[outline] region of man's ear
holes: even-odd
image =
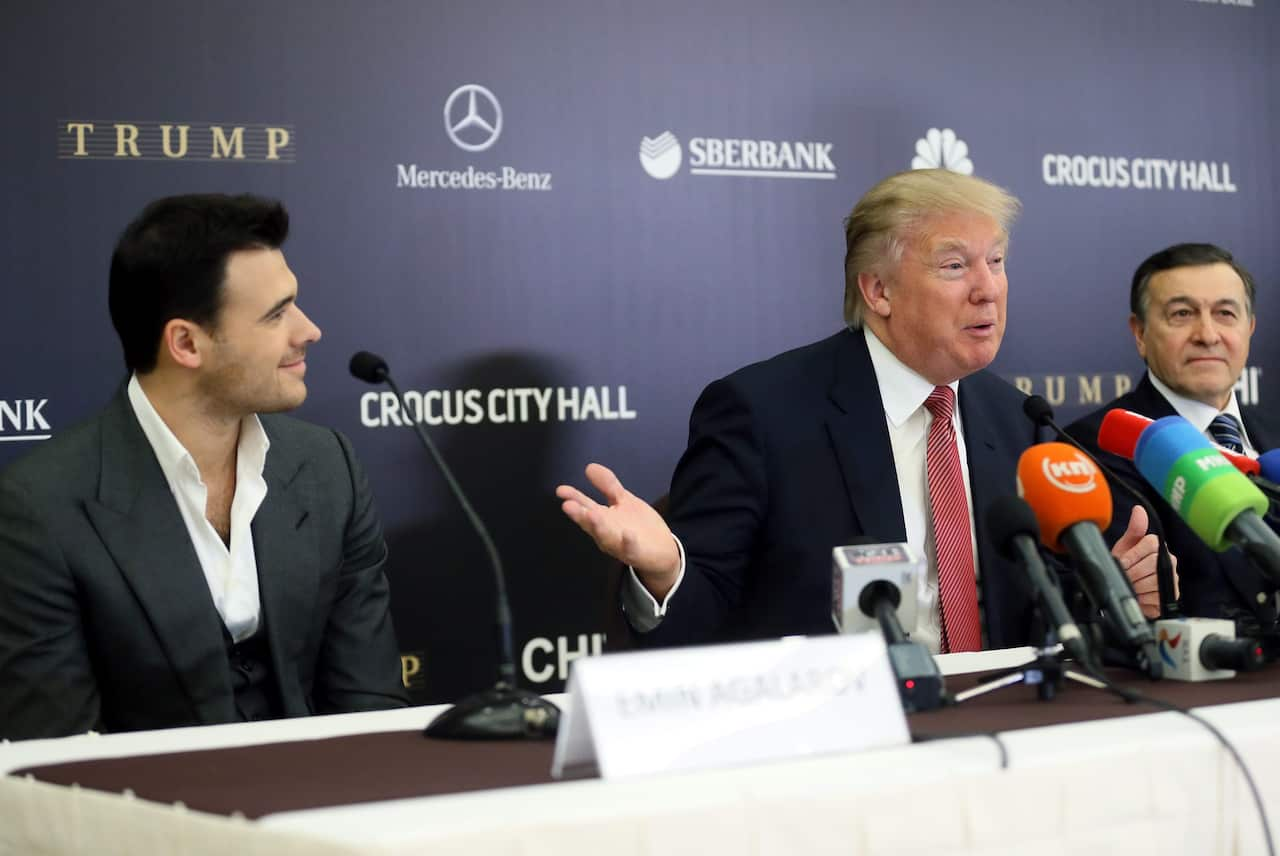
[[[873,272],[859,272],[857,280],[857,284],[865,305],[870,312],[883,318],[888,318],[890,314],[891,304],[890,286],[886,280],[877,273]]]
[[[161,354],[177,365],[193,369],[201,366],[206,352],[211,342],[210,337],[199,325],[185,319],[176,318],[168,321],[163,329],[160,346]]]
[[[1145,323],[1135,314],[1131,314],[1129,318],[1129,326],[1131,331],[1134,336],[1137,349],[1139,354],[1145,362],[1146,358],[1146,348],[1144,339],[1145,331]]]

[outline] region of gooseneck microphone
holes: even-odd
[[[1163,673],[1151,626],[1142,614],[1131,584],[1106,546],[1101,533],[1110,523],[1112,508],[1110,491],[1102,474],[1087,455],[1064,443],[1042,443],[1029,448],[1020,457],[1018,465],[1018,490],[1032,508],[1039,524],[1042,541],[1053,551],[1070,555],[1091,600],[1102,612],[1105,624],[1117,642],[1134,657],[1137,667],[1156,680]]]
[[[1022,498],[1011,496],[998,497],[988,508],[986,517],[988,532],[1002,555],[1020,564],[1025,570],[1032,594],[1040,607],[1042,618],[1049,623],[1066,652],[1089,672],[1096,668],[1089,646],[1066,605],[1056,574],[1044,564],[1037,546],[1040,539],[1039,525],[1033,510]]]
[[[385,359],[366,351],[354,354],[349,365],[351,374],[358,379],[375,385],[386,383],[395,394],[405,422],[416,434],[430,455],[486,550],[495,577],[497,625],[500,649],[499,678],[495,687],[464,698],[434,719],[424,730],[429,737],[456,739],[500,739],[541,738],[553,736],[558,725],[560,711],[555,705],[535,693],[517,687],[511,615],[504,572],[500,557],[489,533],[421,423],[411,418],[403,395],[393,379]]]
[[[1091,454],[1073,437],[1054,421],[1052,408],[1044,398],[1038,395],[1026,397],[1023,404],[1024,414],[1037,426],[1052,428],[1059,440],[1069,444],[1084,455],[1100,470],[1110,483],[1114,484],[1144,509],[1148,517],[1148,523],[1158,539],[1157,565],[1156,569],[1161,618],[1176,618],[1182,614],[1177,601],[1173,567],[1162,522],[1155,509],[1141,492]],[[1105,418],[1099,433],[1099,446],[1106,451],[1118,454],[1103,442],[1107,422]],[[1120,456],[1132,459],[1132,453]]]

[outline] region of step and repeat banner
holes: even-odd
[[[395,612],[407,683],[418,701],[444,701],[494,681],[493,582],[483,549],[408,428],[409,420],[424,422],[492,531],[510,576],[521,681],[541,691],[560,690],[571,660],[600,652],[618,637],[613,595],[618,572],[561,513],[551,491],[594,459],[611,465],[637,495],[658,498],[683,447],[690,406],[705,383],[742,365],[828,335],[841,325],[843,218],[864,190],[891,172],[927,165],[974,173],[1011,189],[1026,205],[1011,242],[1009,330],[994,369],[1071,419],[1129,389],[1142,372],[1126,322],[1130,274],[1146,255],[1175,241],[1210,241],[1229,247],[1258,278],[1260,323],[1241,390],[1245,403],[1280,404],[1280,344],[1275,343],[1280,129],[1280,12],[1270,0],[921,0],[825,2],[438,2],[330,0],[95,3],[50,0],[0,9],[4,330],[0,348],[0,466],[100,408],[118,388],[124,367],[105,307],[109,254],[122,227],[153,197],[191,191],[253,192],[283,199],[294,219],[285,254],[300,280],[300,303],[324,332],[309,354],[309,398],[299,415],[346,432],[367,468],[387,531]],[[360,348],[385,355],[409,403],[350,378],[346,361]]]

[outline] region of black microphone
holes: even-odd
[[[987,530],[1001,554],[1012,561],[1019,562],[1026,571],[1031,590],[1040,608],[1042,617],[1051,624],[1065,651],[1088,671],[1094,671],[1096,666],[1087,642],[1066,605],[1056,573],[1043,562],[1038,547],[1040,536],[1038,521],[1031,507],[1021,497],[1003,496],[992,503],[987,510]]]
[[[406,423],[417,435],[427,450],[484,546],[494,573],[496,592],[497,625],[500,648],[499,679],[493,688],[466,697],[438,716],[426,728],[424,733],[431,737],[457,739],[506,739],[551,737],[557,732],[560,710],[553,703],[530,691],[517,687],[511,615],[504,573],[500,557],[489,533],[422,425],[409,417],[409,411],[403,395],[393,379],[385,359],[366,351],[361,351],[352,356],[349,367],[354,377],[372,384],[386,383],[395,393]]]
[[[1158,541],[1156,573],[1160,604],[1160,618],[1180,618],[1181,611],[1176,597],[1173,570],[1162,521],[1155,509],[1142,493],[1104,464],[1054,421],[1052,406],[1040,395],[1031,395],[1024,400],[1023,407],[1024,413],[1035,425],[1052,429],[1058,439],[1071,445],[1091,460],[1111,484],[1116,485],[1145,510],[1149,523]]]
[[[833,548],[833,589],[837,628],[847,633],[857,628],[856,613],[844,599],[843,593],[857,591],[857,608],[862,614],[877,621],[883,635],[903,706],[909,712],[932,710],[945,703],[944,680],[933,656],[923,644],[911,641],[902,626],[897,611],[902,602],[902,585],[906,588],[914,614],[914,556],[909,545],[901,543],[875,543],[870,536],[856,536],[849,545]]]
[[[897,616],[897,609],[902,597],[898,586],[885,579],[870,581],[859,593],[858,604],[864,614],[877,620],[885,637],[891,666],[898,680],[900,696],[907,712],[919,712],[936,709],[944,703],[944,681],[934,658],[924,645],[909,640]]]
[[[1042,540],[1051,550],[1069,553],[1085,590],[1093,602],[1103,613],[1105,624],[1125,650],[1132,654],[1139,669],[1158,680],[1162,670],[1152,629],[1142,613],[1131,583],[1107,548],[1100,530],[1109,524],[1112,512],[1111,493],[1106,481],[1088,457],[1067,444],[1050,442],[1031,446],[1019,458],[1017,473],[1019,491],[1032,507],[1040,526]]]
[[[1230,638],[1217,634],[1211,634],[1203,640],[1199,650],[1199,656],[1206,669],[1229,670],[1240,672],[1256,671],[1264,663],[1262,644],[1254,638]]]

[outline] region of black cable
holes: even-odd
[[[1128,703],[1145,703],[1161,709],[1183,714],[1207,729],[1230,754],[1245,779],[1258,810],[1268,854],[1276,856],[1267,813],[1257,785],[1244,760],[1236,748],[1216,726],[1187,708],[1146,695],[1138,691],[1117,685],[1100,678],[1106,691],[1113,693]]]

